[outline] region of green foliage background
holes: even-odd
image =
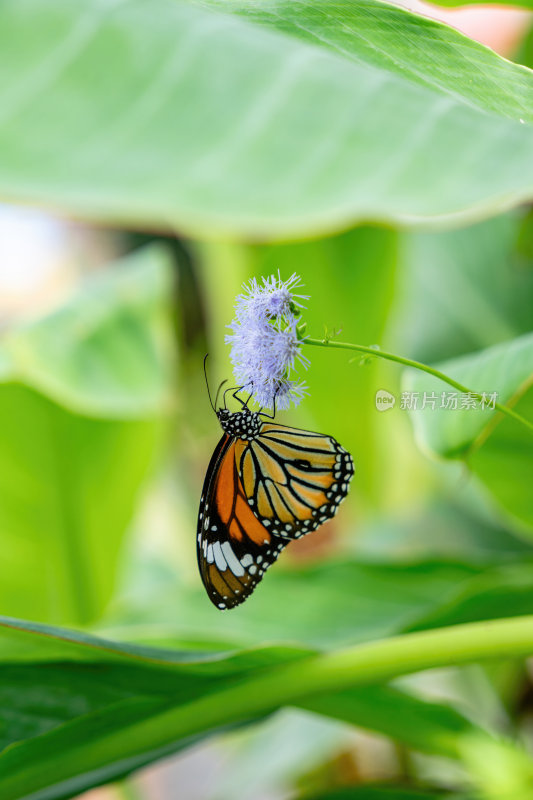
[[[304,315],[309,335],[374,345],[433,365],[477,391],[491,392],[533,422],[533,219],[525,202],[533,197],[533,74],[441,24],[373,0],[344,3],[302,2],[85,2],[82,8],[65,0],[8,0],[0,4],[0,194],[4,200],[38,204],[101,226],[122,225],[129,233],[115,236],[124,256],[84,281],[61,306],[33,321],[4,326],[0,340],[0,795],[3,800],[64,798],[134,773],[136,769],[214,736],[229,764],[205,800],[247,800],[268,792],[293,798],[384,800],[518,800],[532,796],[531,685],[526,658],[533,650],[533,437],[526,427],[491,411],[403,410],[401,392],[440,393],[448,387],[423,373],[338,350],[307,346],[309,398],[279,419],[334,435],[353,454],[357,469],[350,497],[333,523],[287,551],[248,603],[222,616],[207,600],[194,564],[197,499],[218,430],[205,391],[201,360],[208,350],[212,384],[231,375],[224,333],[243,281],[268,274],[300,275],[310,298]],[[366,751],[354,729],[378,736],[393,764],[386,774],[365,765]],[[374,402],[379,388],[396,394],[396,407],[380,413]],[[119,790],[141,792],[131,778]]]

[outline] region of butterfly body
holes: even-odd
[[[243,602],[251,593],[265,572],[288,542],[309,533],[334,516],[339,505],[346,496],[354,470],[352,458],[333,437],[277,424],[244,407],[238,413],[219,408],[216,414],[224,432],[208,467],[200,504],[197,537],[197,554],[201,576],[210,599],[220,609],[231,608]]]

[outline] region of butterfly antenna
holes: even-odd
[[[204,357],[203,363],[204,373],[206,384],[209,400],[210,403],[213,410],[216,414],[216,409],[212,401],[208,380],[206,366],[206,362],[209,354],[207,353]],[[218,397],[218,392],[217,395]]]
[[[215,406],[217,406],[218,400],[219,395],[221,390],[225,383],[227,383],[227,379],[226,379],[222,381],[217,390],[216,396],[215,399]]]
[[[224,391],[223,395],[222,400],[224,404],[224,409],[227,409],[227,404],[226,397],[227,393],[234,387],[229,387]]]

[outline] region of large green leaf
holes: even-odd
[[[232,1],[232,10],[243,16],[275,29],[294,34],[313,44],[319,43],[340,55],[357,63],[363,61],[409,78],[413,82],[460,97],[474,106],[512,118],[531,118],[531,85],[528,71],[514,66],[509,70],[509,62],[494,60],[492,51],[463,36],[456,38],[456,31],[426,16],[415,16],[393,5],[362,0],[349,6],[342,2],[315,3],[305,0],[290,3],[283,0],[269,0],[258,5],[242,0]],[[222,5],[220,0],[207,0],[210,7],[217,8]],[[453,50],[453,72],[446,66]],[[477,80],[472,80],[474,69]]]
[[[0,439],[0,524],[3,556],[0,568],[0,606],[4,613],[26,614],[31,618],[61,622],[88,622],[101,614],[112,592],[122,540],[141,486],[152,463],[160,435],[160,424],[156,418],[133,420],[96,420],[75,415],[24,386],[7,384],[0,389],[0,415],[12,423],[3,427]]]
[[[504,564],[480,572],[470,580],[457,585],[456,590],[446,597],[426,615],[422,613],[418,619],[403,630],[420,630],[482,619],[498,618],[503,611],[505,617],[529,613],[529,602],[528,595],[531,590],[532,565],[519,562]]]
[[[7,0],[0,6],[0,191],[4,198],[59,207],[89,219],[176,228],[203,236],[223,232],[269,237],[303,235],[347,227],[360,218],[413,223],[465,220],[514,205],[533,195],[532,75],[447,27],[376,0],[325,4],[288,0],[261,3],[193,2],[158,0],[147,5],[128,1],[116,4],[92,0],[80,8],[64,0]]]
[[[490,407],[490,395],[497,392],[497,401],[501,404],[507,404],[516,395],[524,391],[533,374],[533,332],[481,351],[435,365],[441,372],[475,392],[487,394],[485,408],[478,400],[473,408],[463,401],[462,394],[437,378],[420,371],[411,370],[406,373],[405,388],[407,392],[418,393],[417,409],[412,409],[412,417],[416,435],[420,444],[447,458],[459,457],[465,454],[499,412]],[[449,398],[442,399],[442,393],[455,395],[458,407],[443,407]],[[523,436],[527,442],[527,429],[523,428]],[[426,402],[423,409],[425,392]]]
[[[533,271],[529,240],[533,234],[533,217],[520,212],[502,215],[470,227],[443,233],[404,233],[400,238],[402,291],[398,311],[398,320],[390,339],[392,349],[426,363],[441,361],[476,351],[530,332],[533,327]]]
[[[304,676],[306,659],[314,658],[312,651],[289,646],[267,647],[235,653],[174,652],[121,645],[70,631],[3,619],[0,625],[0,667],[4,749],[0,756],[0,790],[3,800],[66,797],[101,782],[117,777],[193,741],[192,736],[202,735],[221,725],[250,721],[280,705],[259,693],[247,713],[245,704],[237,715],[224,699],[228,686],[242,686],[243,699],[251,689],[245,683],[265,675],[265,667],[279,689],[283,686],[282,674],[276,684],[276,669],[301,663]],[[460,737],[471,735],[476,728],[457,712],[438,704],[427,704],[403,692],[375,687],[367,694],[347,693],[345,706],[340,709],[337,697],[317,702],[317,711],[399,737],[404,740],[429,752],[447,755],[456,751]],[[218,708],[222,715],[215,727],[210,719],[211,710]],[[206,698],[204,717],[194,705]],[[299,691],[294,685],[294,695],[297,700]],[[173,709],[179,714],[173,722]]]
[[[7,331],[0,342],[4,365],[0,388],[0,413],[4,422],[0,436],[0,524],[3,557],[0,567],[0,606],[2,612],[55,622],[86,622],[99,617],[112,594],[122,541],[146,476],[152,465],[160,440],[162,415],[168,405],[169,387],[168,263],[162,251],[149,249],[116,265],[59,311],[28,326]]]
[[[407,391],[418,393],[418,406],[423,405],[424,393],[436,401],[411,412],[417,440],[423,448],[447,459],[466,457],[472,470],[477,473],[506,510],[529,526],[533,526],[533,498],[531,494],[531,469],[533,462],[533,432],[517,421],[505,417],[495,410],[479,406],[461,408],[461,393],[456,392],[457,409],[441,407],[441,396],[453,390],[441,381],[423,373],[412,370],[407,373],[405,385]],[[439,365],[441,371],[474,391],[486,393],[488,398],[495,391],[501,404],[517,403],[514,408],[527,420],[533,421],[533,391],[530,387],[533,374],[533,334],[527,334],[510,341]]]
[[[157,415],[170,406],[171,365],[172,361],[169,318],[169,297],[172,285],[169,258],[163,247],[149,246],[111,265],[100,275],[84,283],[79,292],[62,307],[45,317],[31,323],[5,331],[0,340],[0,393],[3,383],[16,383],[32,387],[71,411],[91,417],[130,419]]]
[[[198,581],[194,590],[179,586],[174,576],[169,575],[166,584],[162,574],[154,591],[144,593],[133,575],[133,590],[115,608],[115,615],[108,620],[105,630],[111,635],[125,638],[149,636],[194,642],[220,642],[219,646],[253,646],[265,641],[300,641],[314,647],[331,647],[393,635],[438,609],[485,569],[472,564],[426,560],[415,563],[358,563],[352,559],[313,565],[298,569],[282,569],[288,560],[282,555],[277,568],[267,575],[261,587],[247,603],[223,615],[211,605]],[[526,604],[529,596],[528,589],[524,591]]]
[[[481,446],[472,451],[468,460],[469,466],[505,510],[519,523],[525,523],[524,531],[530,536],[533,529],[533,499],[531,489],[531,477],[533,470],[533,434],[527,433],[521,424],[506,417],[502,419],[493,432]],[[533,387],[529,389],[516,404],[515,409],[528,419],[533,421]]]
[[[355,544],[359,558],[378,558],[385,561],[411,560],[427,558],[429,551],[433,558],[473,561],[481,564],[517,561],[531,554],[531,547],[526,541],[517,537],[502,521],[487,514],[478,493],[469,495],[470,507],[466,507],[462,497],[457,504],[445,501],[438,497],[427,503],[424,509],[415,507],[400,519],[394,514],[376,524],[367,525],[360,531]]]

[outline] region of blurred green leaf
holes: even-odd
[[[489,407],[491,394],[496,392],[499,404],[506,404],[525,390],[533,374],[533,332],[517,338],[471,354],[433,366],[456,381],[479,393],[486,393],[486,408],[481,408],[478,400],[475,408],[462,407],[462,397],[460,393],[438,379],[419,371],[410,370],[405,373],[404,387],[406,391],[418,393],[417,409],[411,412],[416,437],[421,447],[446,458],[458,458],[465,455],[494,419],[498,412]],[[456,395],[457,408],[441,407],[443,393]],[[424,391],[426,395],[434,394],[434,407],[429,403],[423,408]],[[523,437],[527,447],[528,435],[533,445],[533,434],[523,427]]]
[[[63,0],[6,0],[0,7],[1,85],[0,190],[5,198],[60,207],[85,218],[181,230],[201,236],[223,233],[269,237],[307,236],[347,227],[358,219],[416,223],[475,219],[520,203],[533,194],[532,75],[444,25],[374,0],[325,5],[291,0],[262,3],[191,2],[109,3],[94,0],[84,5],[84,12]]]
[[[272,646],[232,653],[173,652],[123,645],[70,631],[4,618],[0,624],[0,696],[3,708],[2,739],[7,748],[0,755],[0,790],[3,800],[32,796],[36,798],[61,798],[119,776],[192,742],[164,719],[167,710],[207,697],[209,701],[226,687],[284,663],[294,662],[312,655],[312,651],[292,646]],[[423,726],[427,740],[424,749],[448,754],[454,738],[474,729],[461,715],[434,703],[423,710],[424,703],[401,691],[375,688],[357,701],[352,695],[345,708],[345,718],[356,725],[360,713],[364,726],[403,737],[401,724],[386,719],[384,708],[403,712],[408,743],[417,738],[413,732],[416,719]],[[328,704],[334,716],[343,716],[333,699]],[[190,719],[190,730],[198,730],[198,718]],[[369,701],[372,697],[377,708],[374,716]],[[255,711],[242,722],[258,718]],[[322,704],[320,713],[329,713]]]
[[[507,556],[506,563],[480,563],[455,560],[403,559],[388,563],[358,562],[352,559],[310,565],[296,569],[273,569],[266,577],[260,589],[247,603],[222,616],[210,604],[200,586],[196,591],[177,585],[174,576],[169,576],[165,587],[164,578],[158,570],[158,585],[154,591],[141,592],[133,575],[135,590],[115,603],[113,617],[108,617],[102,630],[110,637],[178,646],[185,641],[197,646],[218,643],[219,648],[256,646],[265,641],[301,642],[311,647],[325,648],[378,639],[407,631],[465,622],[533,613],[533,564],[530,553],[519,551],[516,556]]]
[[[489,408],[461,408],[461,394],[456,392],[458,407],[454,409],[440,407],[442,393],[451,390],[439,380],[423,373],[412,370],[406,374],[405,389],[419,394],[419,406],[423,401],[424,392],[437,398],[434,409],[430,405],[411,412],[416,438],[422,448],[447,459],[465,457],[469,465],[509,513],[528,526],[533,525],[533,498],[531,494],[531,473],[533,462],[533,433],[517,421],[509,419]],[[475,391],[498,394],[498,402],[502,404],[514,404],[515,410],[528,420],[533,420],[533,394],[530,388],[533,372],[533,334],[527,334],[508,342],[438,365],[441,371]]]
[[[432,557],[438,559],[479,563],[506,563],[516,561],[523,557],[528,558],[532,553],[530,544],[513,534],[502,520],[493,520],[493,515],[481,508],[477,490],[474,496],[471,491],[467,496],[469,507],[464,503],[455,503],[438,496],[429,501],[424,509],[414,508],[400,519],[396,516],[382,518],[366,526],[360,531],[355,544],[359,559],[378,559],[391,562],[422,560],[428,557],[428,547]],[[475,489],[471,484],[465,484],[464,489]],[[431,530],[431,538],[428,542],[428,530]],[[453,488],[457,486],[456,482],[452,479]]]
[[[528,560],[524,563],[520,560],[515,563],[505,564],[482,571],[476,576],[456,588],[455,592],[449,594],[429,615],[423,615],[413,624],[408,626],[407,630],[420,630],[483,619],[499,618],[503,611],[503,616],[514,616],[529,613],[530,605],[528,596],[532,589],[533,566]]]
[[[162,250],[146,249],[106,271],[67,305],[35,323],[5,332],[0,348],[10,362],[0,385],[0,414],[5,421],[0,436],[0,522],[3,558],[0,567],[0,608],[6,613],[53,622],[89,622],[101,615],[114,588],[122,541],[141,489],[160,444],[163,412],[169,405],[170,335],[167,292],[169,282],[168,263]]]
[[[530,332],[533,327],[533,258],[528,241],[533,233],[533,217],[521,212],[503,215],[470,227],[444,233],[404,233],[400,238],[400,259],[402,270],[396,324],[389,338],[393,350],[426,363],[431,363],[467,354]]]
[[[459,753],[458,742],[461,737],[475,731],[475,726],[449,705],[424,701],[403,691],[386,686],[378,687],[369,686],[362,689],[354,689],[338,692],[333,695],[323,695],[298,703],[299,707],[381,733],[419,751],[454,757]]]
[[[138,628],[139,636],[168,637],[168,641],[218,641],[220,646],[254,646],[263,641],[299,641],[313,647],[332,647],[393,635],[439,607],[485,568],[467,563],[425,560],[415,563],[359,563],[352,559],[308,565],[299,569],[282,569],[288,558],[283,555],[277,567],[266,576],[259,591],[246,603],[232,610],[231,614],[222,614],[210,603],[198,581],[194,590],[178,585],[174,576],[168,575],[166,588],[160,570],[158,584],[145,594],[139,591],[139,583],[133,574],[131,591],[114,604],[114,615],[107,619],[105,631],[114,638],[133,638]]]
[[[125,419],[152,416],[170,407],[171,355],[169,316],[169,296],[171,288],[170,262],[167,252],[159,246],[149,246],[112,265],[101,274],[87,281],[75,297],[56,311],[37,321],[6,331],[0,339],[0,381],[21,383],[33,388],[75,413],[96,417]]]
[[[533,529],[533,498],[531,488],[533,469],[533,435],[528,435],[521,424],[506,417],[500,420],[492,433],[480,447],[474,449],[468,459],[469,466],[487,488],[503,509],[518,523],[522,530],[530,536]],[[533,420],[533,388],[529,388],[513,408],[526,419]]]
[[[327,47],[336,53],[357,63],[362,60],[373,65],[399,74],[422,86],[443,90],[456,96],[461,95],[475,106],[515,118],[526,111],[530,119],[531,108],[526,99],[531,89],[527,78],[528,72],[513,65],[516,83],[501,58],[497,63],[493,58],[494,52],[467,37],[460,36],[456,39],[457,31],[424,15],[406,14],[403,9],[366,0],[359,0],[348,7],[343,2],[332,2],[325,5],[303,0],[291,3],[281,0],[269,0],[258,5],[242,0],[233,0],[232,11],[272,28],[293,34],[309,42]],[[453,73],[446,68],[453,49]],[[221,5],[220,0],[208,0],[210,6],[215,8]],[[472,81],[474,69],[478,80]],[[471,61],[474,51],[476,55],[475,62]],[[488,83],[492,84],[489,92]]]
[[[0,567],[0,607],[4,613],[25,614],[30,618],[59,622],[89,622],[101,614],[111,596],[124,532],[131,518],[139,491],[153,462],[160,439],[161,425],[157,419],[113,421],[76,416],[26,387],[7,384],[0,388],[0,415],[11,423],[3,427],[0,439],[0,522],[3,558]]]

